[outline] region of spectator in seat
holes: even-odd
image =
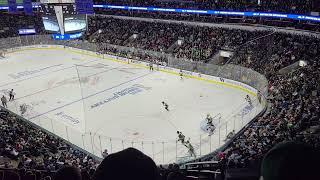
[[[168,174],[167,179],[168,180],[184,180],[185,178],[185,177],[180,171],[179,165],[175,164],[173,164],[172,169],[172,171]]]
[[[315,149],[311,146],[298,142],[284,142],[277,145],[270,150],[265,156],[262,163],[261,170],[261,176],[260,180],[320,180],[319,166],[318,165],[320,161],[320,155],[319,151]]]
[[[55,174],[54,179],[55,180],[82,180],[81,172],[80,169],[79,169],[75,167],[69,166],[65,166],[58,170],[59,171]]]
[[[108,150],[106,148],[102,153],[102,157],[105,158],[108,156]]]
[[[93,179],[96,180],[160,180],[160,175],[158,169],[154,161],[149,157],[144,154],[138,150],[133,148],[129,148],[122,151],[112,154],[108,155],[101,163],[98,167],[94,175]]]

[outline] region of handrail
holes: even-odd
[[[280,12],[272,12],[243,11],[232,11],[224,10],[202,9],[180,9],[170,8],[152,7],[126,6],[128,5],[121,6],[117,5],[105,4],[96,4],[92,6],[95,8],[115,9],[118,10],[136,11],[157,12],[168,12],[172,13],[189,14],[197,14],[201,15],[203,14],[221,16],[242,17],[256,17],[265,18],[265,17],[269,18],[286,19],[307,21],[320,22],[320,18],[319,16],[315,16],[299,14],[287,14]]]
[[[216,164],[220,162],[217,161],[203,161],[199,162],[189,163],[184,164],[187,166],[192,165],[196,165],[209,164]]]

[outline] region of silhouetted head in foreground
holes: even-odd
[[[270,150],[265,156],[262,163],[261,170],[261,180],[320,180],[320,173],[318,164],[320,164],[319,151],[308,145],[302,143],[296,142],[285,142],[277,145]]]
[[[64,167],[58,170],[54,177],[54,180],[81,180],[82,178],[81,174],[80,169],[79,169],[75,167],[67,166],[65,167]]]
[[[122,151],[112,154],[111,154],[104,159],[97,169],[94,175],[94,180],[151,180],[158,180],[160,176],[158,169],[154,161],[149,157],[144,154],[138,150],[133,148],[129,148]]]

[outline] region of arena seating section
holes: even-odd
[[[320,126],[320,112],[319,108],[320,102],[320,40],[312,36],[306,36],[283,33],[274,33],[260,41],[253,41],[240,49],[239,45],[261,36],[268,35],[272,31],[251,31],[194,26],[181,24],[118,19],[107,17],[94,16],[89,18],[89,30],[85,38],[100,45],[101,52],[114,54],[119,56],[140,58],[154,62],[155,58],[144,54],[129,54],[118,49],[105,46],[104,43],[125,46],[171,54],[175,57],[196,61],[208,62],[213,55],[220,49],[238,49],[238,55],[231,63],[251,68],[265,75],[269,81],[269,94],[267,98],[270,104],[266,113],[260,117],[228,146],[225,150],[207,160],[214,160],[219,162],[218,170],[223,171],[227,168],[248,168],[257,166],[266,152],[278,143],[287,140],[301,141],[320,149],[320,138],[319,134]],[[73,148],[63,141],[25,122],[4,110],[0,110],[0,132],[1,136],[0,143],[0,180],[30,180],[51,179],[57,170],[66,165],[74,166],[81,169],[82,179],[91,179],[99,163],[91,156]],[[273,11],[308,14],[309,12],[318,10],[312,5],[312,1],[299,0],[289,1],[270,0],[268,4],[257,6],[245,0],[228,0],[217,3],[209,3],[203,0],[199,0],[192,3],[161,3],[157,1],[117,1],[98,1],[95,3],[125,4],[140,6],[181,7],[208,9],[212,8],[226,10],[250,10]],[[16,36],[19,28],[35,27],[38,33],[43,33],[43,29],[38,16],[7,15],[1,13],[0,28],[0,38]],[[165,168],[159,166],[159,171],[163,179],[178,177],[183,179],[184,173],[175,164]],[[308,65],[286,74],[278,74],[279,70],[300,60],[308,61]],[[179,38],[184,40],[184,45],[170,48]],[[200,57],[193,58],[192,48],[202,52]],[[134,34],[138,34],[137,38],[132,41],[126,41]],[[103,33],[95,33],[100,29]]]
[[[269,81],[269,100],[272,105],[269,111],[249,128],[225,152],[229,162],[228,163],[239,166],[248,166],[251,160],[261,158],[268,149],[277,143],[287,139],[292,139],[310,142],[314,145],[318,146],[319,137],[310,135],[310,126],[319,126],[319,101],[320,83],[317,81],[320,76],[318,71],[320,54],[319,47],[320,40],[314,37],[281,33],[274,33],[264,40],[254,41],[250,43],[240,50],[239,56],[233,59],[232,63],[251,68],[261,73],[265,74]],[[141,22],[126,20],[117,20],[110,18],[105,18],[105,22],[101,17],[95,17],[94,23],[98,29],[104,27],[109,32],[98,34],[100,41],[121,45],[125,45],[122,40],[123,34],[127,34],[127,37],[134,33],[143,33],[142,37],[128,45],[149,50],[161,51],[166,52],[167,45],[182,37],[187,40],[186,44],[177,49],[172,53],[177,57],[185,57],[190,59],[191,47],[197,46],[204,51],[209,51],[209,49],[233,48],[240,44],[271,33],[268,31],[250,31],[202,27],[198,26],[194,27],[167,23],[144,24],[147,22]],[[291,73],[283,75],[276,73],[281,69],[299,60],[308,61],[308,66],[297,70]],[[121,27],[127,26],[132,28],[123,28],[119,32],[119,27],[115,27],[118,21]],[[113,52],[119,55],[124,55],[124,52],[118,52],[115,48]],[[159,35],[165,31],[171,32],[169,33]],[[187,41],[192,38],[196,41]],[[140,58],[142,55],[136,54]],[[203,61],[207,61],[204,57]]]
[[[158,0],[157,1],[153,0],[144,1],[140,0],[124,0],[120,1],[112,0],[96,0],[95,3],[98,4],[126,5],[131,6],[151,6],[173,8],[206,9],[237,11],[248,11],[271,12],[300,14],[309,15],[313,12],[320,12],[320,1],[316,0],[285,0],[281,1],[277,0],[260,0],[260,5],[257,4],[258,1],[248,0],[214,0],[210,1],[206,0],[184,1],[178,0],[174,1]],[[183,14],[171,12],[161,12],[139,11],[136,10],[132,11],[117,9],[111,9],[99,8],[95,10],[100,14],[106,14],[110,15],[144,17],[162,19],[168,19],[205,22],[212,23],[241,23],[249,25],[263,25],[283,27],[287,28],[288,27],[299,29],[303,29],[315,31],[320,31],[320,24],[307,21],[300,21],[300,22],[292,20],[276,18],[245,17],[239,16],[215,16],[203,14]]]
[[[269,1],[261,0],[260,4],[257,3],[257,1],[245,0],[217,0],[213,1],[207,0],[183,1],[176,0],[176,1],[147,0],[120,0],[122,1],[114,0],[94,0],[95,4],[108,4],[117,5],[140,6],[151,6],[169,8],[179,8],[202,9],[230,10],[247,11],[260,11],[281,12],[301,14],[307,14],[311,12],[311,11],[315,11],[319,9],[315,3],[317,1],[307,0],[286,0],[282,1],[276,0],[267,0]]]
[[[19,14],[13,14],[1,13],[0,11],[0,18],[1,16],[0,25],[0,38],[11,37],[18,36],[18,33],[19,29],[35,29],[38,34],[45,32],[42,30],[44,30],[41,17],[39,16],[26,16]]]

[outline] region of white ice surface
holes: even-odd
[[[198,156],[211,152],[223,144],[226,134],[233,130],[238,131],[263,109],[254,102],[255,107],[243,116],[240,115],[248,104],[245,100],[246,93],[242,90],[199,80],[186,78],[182,80],[176,75],[157,71],[151,72],[147,69],[137,67],[131,64],[124,64],[104,59],[80,54],[66,50],[31,50],[12,53],[0,61],[0,93],[4,93],[13,88],[16,94],[16,101],[8,103],[9,109],[20,114],[19,106],[25,103],[28,107],[28,112],[22,116],[29,120],[86,150],[99,156],[104,149],[114,152],[133,146],[151,157],[158,163],[167,163],[176,161],[188,155],[187,149],[176,141],[177,137],[176,130],[182,131],[185,136],[190,138]],[[200,129],[200,125],[208,113],[214,116],[221,113],[221,122],[215,122],[218,126],[215,134],[210,137]],[[97,107],[91,108],[94,104],[113,97],[114,93],[137,86],[140,91],[135,94],[124,93],[116,98]],[[168,103],[170,111],[168,113],[162,106],[161,101]]]

